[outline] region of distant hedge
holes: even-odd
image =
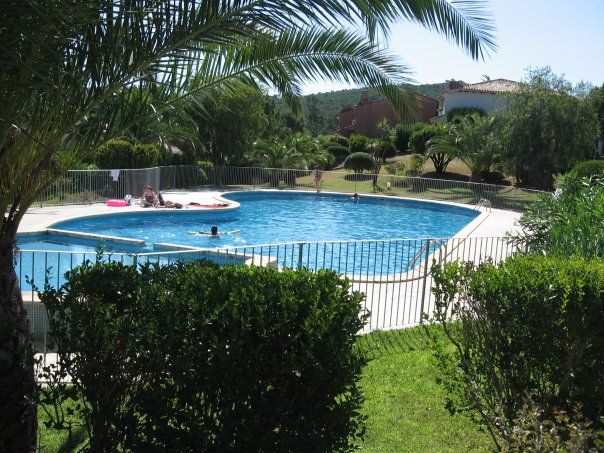
[[[329,146],[326,150],[326,151],[334,156],[335,160],[335,165],[337,165],[343,162],[350,153],[350,150],[346,147],[337,145],[335,146]]]
[[[375,161],[373,157],[369,154],[364,152],[356,152],[351,154],[345,159],[344,164],[344,168],[353,170],[356,173],[360,173],[364,170],[372,170],[374,167]]]
[[[65,405],[70,399],[79,402],[74,414],[91,427],[90,444],[92,451],[350,451],[363,430],[363,417],[358,413],[363,400],[358,384],[364,360],[355,347],[355,337],[367,316],[360,314],[362,294],[350,292],[350,285],[333,271],[281,270],[273,268],[184,263],[162,266],[131,266],[115,263],[87,263],[71,271],[61,292],[49,289],[40,295],[50,314],[52,333],[65,360],[45,373],[57,390],[45,393],[45,404]],[[71,375],[71,385],[57,384],[58,376]],[[64,419],[50,422],[57,429],[68,429]]]
[[[98,149],[95,155],[94,162],[100,169],[118,169],[141,168],[147,168],[171,164],[164,150],[163,153],[158,146],[154,144],[133,144],[124,140],[111,140]]]

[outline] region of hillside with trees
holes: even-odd
[[[334,132],[337,128],[338,124],[338,116],[341,109],[347,105],[356,105],[364,88],[355,88],[328,92],[312,94],[303,97],[303,106],[301,116],[306,130],[314,135]],[[415,85],[409,84],[400,85],[409,91],[418,93],[432,98],[437,99],[439,94],[446,88],[447,81],[440,83]],[[287,109],[284,102],[279,97],[274,97],[275,102],[278,109],[286,113]],[[369,90],[369,96],[371,100],[377,100],[383,98],[380,94],[373,90]]]

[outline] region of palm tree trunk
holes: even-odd
[[[16,240],[16,225],[11,222],[4,222],[0,234],[0,451],[13,452],[30,452],[35,450],[37,427],[37,409],[34,401],[35,391],[35,382],[32,350],[29,338],[27,313],[24,307],[23,300],[14,266],[14,251]]]

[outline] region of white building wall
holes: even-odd
[[[466,108],[471,107],[483,109],[488,114],[492,113],[493,111],[501,109],[508,103],[506,98],[493,93],[485,93],[463,92],[452,91],[452,92],[445,92],[444,109],[444,113],[445,115],[453,109],[456,108]]]

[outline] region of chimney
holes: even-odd
[[[363,90],[359,101],[357,105],[360,105],[367,104],[370,102],[369,95],[367,90]]]
[[[451,90],[460,88],[463,86],[462,83],[453,79],[449,81],[448,80],[447,90]]]

